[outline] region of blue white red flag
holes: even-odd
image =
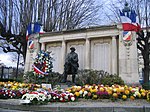
[[[29,40],[28,43],[29,49],[33,49],[34,47],[34,41],[33,40]]]
[[[31,23],[27,26],[26,39],[27,41],[29,36],[29,35],[37,33],[41,34],[44,33],[42,25],[36,22],[37,23]]]
[[[137,21],[136,16],[137,16],[134,10],[132,10],[128,12],[121,11],[119,10],[120,11],[120,15],[123,28],[124,31],[133,31],[137,32],[141,29],[140,26]]]
[[[131,41],[131,31],[124,31],[123,34],[123,40],[126,41]]]
[[[34,72],[38,73],[36,74],[48,75],[48,73],[44,72],[38,68],[34,65],[33,66]]]

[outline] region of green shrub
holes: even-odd
[[[29,83],[36,83],[36,77],[33,72],[34,71],[29,71],[25,73],[23,77],[24,78],[24,82]]]
[[[63,76],[57,72],[52,72],[47,75],[44,75],[42,78],[41,75],[34,74],[34,72],[33,71],[29,71],[25,73],[24,76],[24,82],[33,83],[42,84],[40,83],[45,83],[49,84],[56,85],[59,83],[60,83],[61,79],[62,81]]]
[[[142,84],[142,87],[147,90],[150,90],[150,82]]]
[[[124,82],[119,75],[110,75],[109,73],[102,70],[98,71],[99,70],[85,69],[83,70],[79,70],[76,76],[76,84],[79,85],[84,86],[82,85],[88,84],[92,85],[93,84],[102,84],[112,86],[110,85],[117,84],[124,85]]]
[[[108,75],[104,76],[101,80],[101,84],[108,85],[110,86],[114,84],[124,85],[124,81],[120,78],[122,77],[119,77],[119,75],[114,74],[116,75]]]
[[[90,85],[95,84],[99,84],[101,81],[102,77],[105,77],[103,76],[108,75],[108,73],[103,71],[103,70],[98,71],[96,70],[89,69],[85,69],[83,70],[79,70],[76,77],[76,84],[79,85],[84,86],[82,85],[88,84],[92,84]]]

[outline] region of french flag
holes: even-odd
[[[43,28],[43,26],[37,22],[35,23],[30,23],[27,27],[26,36],[26,40],[28,40],[29,36],[32,34],[37,34],[35,33],[43,34],[44,33]]]
[[[34,47],[34,41],[33,40],[29,40],[28,42],[29,46],[28,44],[29,48],[29,49],[33,49]]]
[[[134,10],[132,10],[128,12],[121,11],[119,10],[120,11],[120,15],[123,28],[124,31],[133,31],[137,32],[141,29],[140,26],[136,20],[136,16],[137,16]]]
[[[131,41],[131,31],[124,31],[123,34],[123,40],[126,41]]]
[[[48,73],[42,71],[34,65],[32,65],[34,70],[37,74],[48,75]]]

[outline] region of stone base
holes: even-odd
[[[150,106],[149,102],[148,102],[144,99],[145,100],[140,100],[140,103],[138,100],[132,101],[130,101],[112,102],[105,99],[100,101],[83,99],[84,101],[71,102],[67,103],[57,102],[50,103],[46,105],[22,105],[19,103],[19,99],[10,99],[6,100],[0,99],[0,112],[24,112],[26,111],[31,112],[35,111],[33,112],[150,112]],[[5,111],[2,111],[3,110]]]

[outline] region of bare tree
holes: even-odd
[[[150,1],[148,0],[144,0],[141,2],[138,1],[140,0],[137,0],[138,4],[139,2],[138,7],[142,7],[143,8],[140,10],[139,8],[138,12],[139,14],[137,15],[141,15],[140,12],[141,10],[142,10],[144,14],[141,16],[139,16],[139,19],[141,23],[142,23],[145,28],[139,32],[136,34],[138,34],[137,43],[137,48],[140,50],[143,57],[144,63],[143,73],[144,73],[143,77],[144,81],[145,84],[149,82],[150,66]]]
[[[38,21],[39,18],[42,24],[43,24],[45,32],[46,31],[60,31],[63,29],[72,29],[86,26],[88,23],[92,24],[96,23],[96,18],[91,23],[91,18],[97,17],[96,16],[96,15],[100,7],[100,4],[99,6],[94,4],[94,0],[0,0],[0,42],[1,42],[0,46],[3,50],[5,52],[15,52],[22,55],[24,59],[25,60],[27,44],[26,39],[26,29],[29,23],[33,22],[33,23]]]
[[[141,24],[142,30],[139,32],[137,32],[138,37],[137,40],[137,48],[140,50],[143,57],[144,62],[144,66],[143,70],[144,74],[143,79],[144,79],[144,83],[148,83],[149,82],[150,66],[150,1],[148,0],[128,0],[129,5],[130,3],[130,8],[135,10],[136,11],[139,22],[140,26]],[[116,0],[118,1],[112,2],[111,3],[109,8],[112,13],[112,15],[115,15],[113,16],[107,15],[108,18],[112,18],[112,20],[118,23],[119,21],[120,23],[119,12],[118,10],[121,9],[122,6],[124,6],[124,2],[126,1]]]

